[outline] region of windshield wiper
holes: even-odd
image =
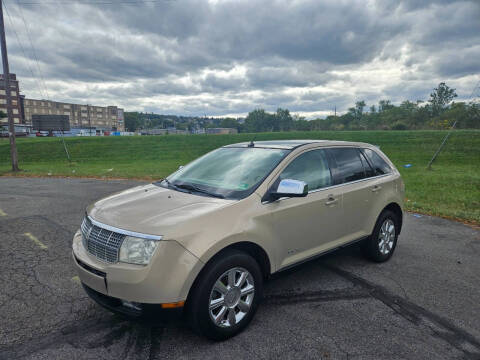
[[[167,188],[169,188],[179,191],[184,192],[186,191],[179,190],[179,187],[172,183],[166,178],[164,179],[159,183],[165,182],[167,184]],[[186,189],[184,190],[189,190],[187,189]]]
[[[175,188],[175,184],[174,186],[167,178],[164,178],[163,180],[158,183],[162,184],[160,183],[165,182],[167,185],[167,187]]]
[[[210,192],[206,190],[196,186],[196,185],[184,183],[180,184],[174,184],[168,183],[177,188],[188,190],[205,194],[209,196],[210,196],[223,199],[225,198],[223,195],[215,193]]]

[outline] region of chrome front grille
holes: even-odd
[[[110,263],[114,263],[118,261],[120,247],[126,235],[115,232],[105,229],[93,224],[88,217],[84,217],[81,227],[83,245],[88,252],[103,261]]]

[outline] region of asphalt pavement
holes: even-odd
[[[380,264],[368,262],[361,256],[358,246],[351,246],[277,275],[266,284],[265,298],[250,326],[237,337],[217,344],[196,335],[181,321],[167,324],[134,322],[110,313],[91,301],[82,289],[71,260],[71,241],[82,220],[86,205],[103,196],[141,183],[132,181],[111,181],[87,179],[27,178],[0,178],[0,359],[211,359],[276,359],[280,358],[313,359],[480,359],[480,230],[458,223],[434,217],[405,214],[404,225],[395,254],[390,261]]]

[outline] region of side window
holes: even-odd
[[[360,158],[359,151],[355,148],[331,148],[330,151],[336,162],[337,174],[337,178],[336,183],[340,184],[362,179],[366,178],[365,177],[365,172]]]
[[[332,179],[325,150],[319,149],[321,150],[315,150],[309,151],[300,155],[289,164],[283,171],[280,176],[280,179],[291,179],[305,181],[308,185],[309,191],[325,187],[332,185]]]
[[[365,154],[367,158],[374,168],[376,175],[378,175],[387,174],[391,172],[391,168],[390,167],[383,158],[382,158],[374,151],[370,149],[362,149]]]
[[[370,164],[367,160],[364,153],[362,152],[360,152],[360,156],[363,166],[364,166],[365,174],[367,178],[372,177],[376,175],[374,170]]]

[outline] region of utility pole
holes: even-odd
[[[337,113],[336,110],[336,104],[335,106],[335,111],[334,109],[335,114],[335,118],[337,116],[336,113]]]
[[[5,85],[6,103],[7,107],[7,113],[9,128],[9,135],[11,155],[12,169],[13,172],[19,172],[18,161],[18,157],[16,145],[15,128],[13,117],[10,82],[9,66],[8,62],[6,42],[4,21],[3,12],[3,2],[4,1],[0,0],[0,37],[3,68],[4,81]]]

